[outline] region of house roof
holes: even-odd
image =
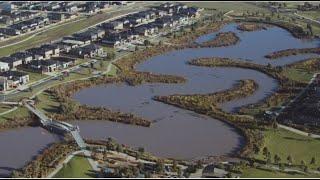
[[[1,71],[0,76],[9,77],[13,76],[14,77],[22,77],[28,75],[28,74],[23,72],[17,71],[4,71],[6,72],[2,72]]]
[[[19,59],[17,59],[12,57],[4,57],[0,58],[1,63],[2,62],[11,63],[21,60]]]
[[[29,52],[16,52],[18,53],[11,54],[10,57],[16,58],[20,59],[18,58],[23,58],[32,57],[32,54]]]

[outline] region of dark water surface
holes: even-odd
[[[238,107],[261,100],[274,91],[277,86],[277,82],[266,75],[253,70],[234,68],[213,68],[190,66],[185,63],[193,58],[206,57],[227,57],[242,60],[252,60],[252,62],[262,64],[283,65],[316,55],[312,54],[287,57],[275,61],[265,60],[264,55],[274,51],[291,48],[297,48],[318,47],[320,40],[310,41],[295,39],[289,32],[277,27],[273,27],[266,30],[251,32],[241,32],[236,29],[236,24],[229,24],[220,31],[233,31],[239,36],[241,41],[236,45],[228,47],[216,48],[187,49],[174,51],[153,57],[137,66],[137,70],[142,71],[183,76],[188,80],[185,84],[145,84],[133,87],[122,84],[105,85],[84,89],[77,93],[74,98],[84,104],[107,107],[113,110],[118,110],[131,113],[155,121],[151,128],[147,128],[103,121],[90,121],[72,122],[80,126],[81,134],[86,138],[103,138],[114,137],[118,142],[136,147],[145,147],[146,150],[163,157],[174,157],[184,159],[190,159],[210,155],[222,155],[234,152],[242,147],[244,139],[234,128],[220,121],[185,110],[154,101],[150,98],[156,95],[211,93],[228,89],[240,79],[254,79],[259,85],[259,90],[249,97],[223,104],[222,108],[227,111],[231,111]],[[38,151],[57,139],[39,128],[21,128],[0,133],[0,174],[22,166],[38,153]],[[197,42],[202,43],[215,37],[215,33],[198,37]]]

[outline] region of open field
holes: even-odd
[[[308,174],[308,175],[297,173],[288,173],[275,171],[262,169],[253,168],[249,168],[244,170],[242,176],[241,174],[241,178],[319,178],[319,175],[315,174]]]
[[[221,11],[230,11],[232,10],[236,12],[255,11],[266,12],[270,12],[267,9],[259,7],[253,4],[246,2],[207,2],[203,1],[205,2],[185,2],[185,4],[189,6],[193,6],[203,8],[214,8]]]
[[[320,18],[320,11],[302,11],[297,14],[311,18],[315,20],[319,20]]]
[[[56,174],[54,178],[92,178],[91,172],[90,172],[92,169],[87,159],[81,156],[75,156],[66,164],[65,164],[63,168]]]
[[[284,75],[293,80],[305,82],[307,82],[305,83],[309,82],[313,75],[313,73],[311,72],[300,69],[294,68],[287,68],[289,69],[285,69],[283,73]]]
[[[7,120],[9,119],[7,118],[18,117],[16,118],[21,117],[25,117],[29,115],[29,111],[24,107],[18,107],[18,109],[14,111],[9,113],[2,116],[0,116],[0,123],[2,123],[6,121]]]
[[[292,156],[294,165],[300,165],[302,160],[304,160],[308,166],[310,163],[312,157],[316,157],[316,164],[308,167],[317,168],[320,164],[320,151],[319,153],[320,145],[320,140],[314,139],[310,137],[301,136],[289,131],[281,129],[271,129],[264,132],[265,135],[264,146],[267,147],[271,154],[273,160],[274,154],[280,156],[282,163],[287,163],[287,158],[290,154]],[[264,156],[261,152],[255,157],[260,160],[264,160]]]

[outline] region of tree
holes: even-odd
[[[111,51],[107,53],[107,59],[109,60],[113,60],[115,57],[115,52],[113,51]]]
[[[279,163],[281,160],[280,156],[278,156],[277,153],[274,157],[274,161],[276,164],[280,164]]]
[[[274,119],[273,117],[272,126],[275,130],[276,129],[278,128],[278,124],[275,117]]]
[[[34,103],[37,104],[40,102],[39,98],[40,97],[36,96],[34,98]]]
[[[137,46],[135,46],[135,51],[138,51],[139,49],[139,47]]]
[[[158,160],[156,163],[156,171],[157,173],[161,173],[164,172],[164,164],[162,160]]]
[[[312,157],[311,162],[310,160],[310,164],[316,164],[316,161],[315,157]]]
[[[293,162],[293,159],[291,155],[290,154],[287,158],[288,163],[290,166]]]
[[[118,144],[116,148],[116,151],[122,153],[123,152],[123,148],[121,144]]]
[[[146,46],[146,47],[150,45],[152,43],[148,40],[144,40],[144,46]]]
[[[173,164],[172,167],[173,171],[177,171],[178,169],[178,165],[176,160],[173,160]]]
[[[270,164],[271,162],[271,154],[272,153],[268,152],[267,156],[266,160],[267,158],[266,163],[266,164]]]
[[[138,150],[140,153],[144,153],[145,151],[143,147],[139,147]]]
[[[283,163],[279,163],[279,168],[282,172],[283,171],[285,170],[285,167]]]
[[[309,22],[307,25],[307,28],[312,36],[313,36],[313,31],[312,26]]]
[[[100,64],[100,68],[102,68],[104,65],[103,61],[99,61],[101,62],[98,64]]]

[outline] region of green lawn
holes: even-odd
[[[9,113],[2,116],[0,116],[0,123],[4,123],[7,119],[8,121],[8,118],[17,117],[25,117],[29,115],[29,111],[24,107],[19,107],[18,109],[14,111]]]
[[[267,147],[270,152],[272,157],[272,161],[275,154],[279,155],[282,163],[287,163],[287,159],[288,155],[291,155],[293,159],[293,164],[300,165],[301,161],[304,160],[308,166],[313,156],[316,158],[316,164],[308,167],[315,168],[320,167],[320,140],[311,138],[310,137],[302,136],[286,130],[280,129],[276,130],[272,129],[264,132],[265,135],[264,146]],[[256,157],[257,159],[264,160],[264,157],[261,151]]]
[[[37,107],[38,108],[43,111],[46,112],[56,112],[58,109],[60,105],[60,104],[55,97],[46,92],[44,92],[42,93],[37,96],[39,100],[39,104],[38,102]]]
[[[204,2],[206,1],[199,2],[193,1],[195,2],[185,2],[186,5],[190,6],[194,6],[202,8],[214,8],[221,11],[228,11],[233,10],[236,12],[255,11],[265,12],[269,12],[270,11],[265,8],[262,8],[255,5],[251,3],[245,2]]]
[[[29,76],[29,80],[31,80],[29,82],[31,83],[45,78],[49,76],[44,74],[32,72],[27,72]]]
[[[320,11],[302,11],[304,12],[300,12],[297,14],[311,18],[315,20],[319,20],[320,16]]]
[[[241,174],[241,178],[319,178],[320,176],[315,174],[308,175],[296,173],[291,173],[291,174],[283,172],[274,171],[262,169],[253,168],[249,168],[244,170],[242,176]]]
[[[305,82],[309,82],[313,75],[313,72],[308,72],[304,70],[295,68],[287,68],[289,69],[285,69],[283,73],[284,73],[285,76],[293,80],[295,80]]]
[[[92,169],[87,159],[83,157],[79,156],[75,156],[56,174],[54,178],[91,178],[95,177],[93,176],[91,171]]]

